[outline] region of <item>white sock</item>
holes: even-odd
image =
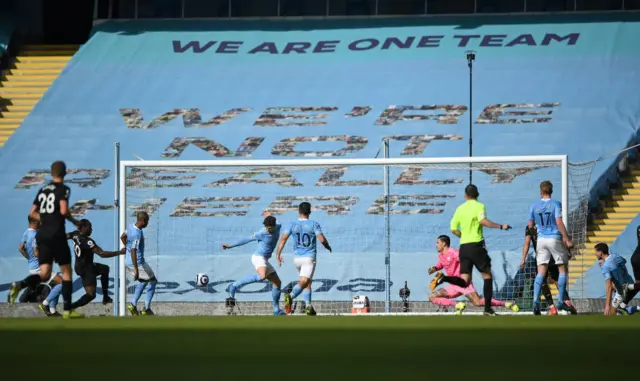
[[[635,284],[628,284],[627,287],[628,290],[634,290],[635,286]]]
[[[50,306],[50,312],[54,314],[56,313],[56,308],[52,306]]]
[[[41,303],[45,306],[48,306],[49,304],[47,300],[45,300]]]

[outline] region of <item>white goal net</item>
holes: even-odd
[[[471,175],[492,222],[511,224],[512,231],[485,229],[486,245],[492,260],[495,300],[517,302],[523,310],[530,309],[535,265],[531,249],[521,265],[529,205],[539,199],[539,182],[549,179],[554,185],[554,197],[564,203],[563,216],[579,253],[586,239],[587,196],[591,167],[568,165],[566,156],[533,156],[529,157],[386,159],[211,161],[121,161],[120,180],[120,232],[135,220],[136,211],[146,211],[151,217],[145,233],[145,259],[153,269],[159,282],[153,302],[159,314],[271,314],[272,285],[266,281],[243,285],[236,293],[236,305],[231,312],[226,303],[230,284],[256,272],[250,259],[257,247],[256,241],[225,251],[222,246],[247,238],[262,227],[263,211],[268,210],[284,228],[298,218],[297,205],[306,200],[313,207],[311,218],[319,223],[334,252],[329,253],[319,244],[311,298],[311,303],[318,314],[352,313],[353,297],[367,297],[372,313],[430,313],[455,311],[451,303],[430,299],[428,268],[438,263],[436,240],[439,235],[450,235],[453,248],[459,247],[458,239],[451,234],[449,224],[455,208],[464,201],[464,189]],[[281,280],[284,292],[298,282],[290,239],[283,252],[284,264],[279,267],[274,256],[271,260]],[[124,258],[121,262],[119,303],[121,315],[133,289],[133,281],[124,277]],[[206,287],[197,287],[196,273],[206,273],[210,281]],[[476,290],[482,295],[482,279],[477,274],[473,277]],[[304,300],[301,295],[297,300],[295,314],[304,311]],[[574,278],[569,293],[581,289]],[[406,285],[410,292],[408,296],[400,294]],[[470,301],[468,311],[474,311]]]

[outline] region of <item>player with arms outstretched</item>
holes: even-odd
[[[568,236],[562,217],[562,206],[560,202],[551,199],[554,185],[549,181],[543,181],[540,185],[541,200],[531,205],[529,211],[528,228],[533,228],[534,224],[538,226],[537,252],[536,257],[538,272],[535,279],[533,307],[534,315],[540,315],[540,296],[541,290],[547,276],[550,259],[554,259],[559,271],[558,281],[559,301],[555,307],[559,310],[572,311],[565,303],[567,284],[567,267],[570,256],[569,250],[573,245]]]
[[[547,275],[544,280],[541,288],[541,292],[549,307],[548,315],[557,315],[557,309],[554,303],[552,294],[549,285],[548,279],[551,278],[558,288],[559,274],[559,270],[553,257],[551,257],[548,266]],[[524,269],[529,249],[533,245],[534,256],[537,251],[537,243],[538,233],[537,226],[534,221],[533,227],[525,226],[525,239],[520,267],[522,269]],[[566,290],[564,303],[572,315],[576,315],[577,311],[571,302],[568,290]]]
[[[285,294],[285,311],[287,314],[291,312],[292,300],[302,293],[306,305],[305,312],[308,315],[316,315],[311,303],[312,290],[311,288],[316,265],[317,245],[317,239],[329,252],[333,251],[323,233],[319,223],[309,219],[311,212],[311,204],[307,202],[302,202],[298,208],[299,219],[291,223],[287,230],[283,232],[277,250],[276,256],[279,263],[283,264],[282,251],[289,237],[293,234],[294,263],[299,275],[299,281],[293,288],[291,294]]]
[[[12,284],[11,289],[15,291],[8,294],[8,303],[13,304],[20,290],[28,288],[27,292],[32,291],[34,293],[41,280],[39,276],[41,272],[39,260],[39,253],[36,240],[37,231],[40,225],[39,221],[28,216],[29,227],[23,234],[18,250],[24,258],[28,260],[29,276],[26,278]],[[52,272],[48,281],[42,282],[50,286],[55,285],[51,292],[55,290],[61,290],[62,286],[62,278],[57,274]],[[51,307],[47,306],[45,311],[48,316],[59,316],[55,309],[55,304]],[[30,288],[28,284],[33,280],[37,281],[34,288],[32,283]],[[38,275],[38,277],[31,277],[34,275]]]
[[[271,216],[269,212],[263,212],[264,218],[263,224],[264,226],[250,237],[239,241],[233,244],[223,244],[222,247],[225,250],[244,245],[254,241],[258,241],[258,248],[252,256],[251,261],[257,273],[249,275],[233,283],[229,288],[230,298],[235,302],[235,294],[237,289],[245,285],[261,281],[267,279],[272,283],[272,293],[273,315],[283,315],[286,313],[281,310],[279,304],[281,292],[281,281],[272,265],[268,262],[276,246],[280,235],[281,225],[277,223],[276,218]]]
[[[610,253],[608,245],[604,243],[599,243],[594,246],[596,259],[601,262],[601,271],[605,279],[606,291],[606,301],[604,315],[610,315],[618,313],[625,315],[630,314],[627,305],[631,299],[636,295],[637,291],[629,290],[627,286],[635,283],[634,279],[630,275],[626,267],[626,259],[614,253]],[[618,294],[613,297],[614,291]]]
[[[71,309],[72,286],[71,277],[71,254],[66,238],[65,219],[77,225],[77,220],[71,216],[68,202],[71,190],[64,183],[64,178],[66,174],[66,164],[61,161],[56,161],[51,166],[52,181],[40,189],[34,200],[29,215],[32,219],[40,221],[41,225],[36,236],[37,245],[39,249],[40,275],[33,274],[25,280],[29,287],[35,286],[42,281],[47,281],[51,278],[52,265],[54,261],[59,264],[62,274],[63,318],[79,318],[84,316]],[[11,294],[15,292],[12,287]]]
[[[138,316],[137,304],[144,290],[145,293],[145,309],[140,313],[143,315],[155,315],[150,307],[157,283],[156,277],[153,271],[149,265],[145,260],[144,255],[145,244],[144,235],[142,230],[148,226],[149,220],[149,215],[145,212],[141,211],[136,213],[136,222],[128,227],[126,232],[122,234],[121,239],[126,248],[125,264],[134,281],[138,282],[131,300],[127,307],[130,313],[134,316]]]
[[[474,306],[481,307],[485,306],[485,301],[476,291],[472,283],[467,288],[464,288],[451,284],[446,287],[435,290],[429,297],[430,302],[442,306],[455,306],[456,314],[460,315],[466,308],[466,302],[461,301],[457,303],[454,299],[462,295],[464,295]],[[448,276],[460,277],[460,267],[459,250],[450,247],[450,237],[446,235],[442,235],[437,238],[436,245],[438,252],[438,263],[427,270],[429,275],[444,269]],[[504,302],[492,299],[491,306],[501,306],[510,309],[514,312],[519,312],[519,307],[513,302]]]

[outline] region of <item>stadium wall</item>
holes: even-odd
[[[465,157],[468,152],[468,74],[464,52],[470,48],[478,52],[474,72],[474,156],[568,154],[570,162],[590,161],[635,141],[640,122],[638,15],[594,18],[548,16],[357,20],[265,21],[114,21],[101,24],[0,153],[4,181],[0,188],[6,217],[0,224],[7,237],[0,253],[0,299],[6,292],[10,281],[24,277],[26,263],[14,250],[25,227],[26,214],[51,161],[62,158],[68,163],[75,215],[93,220],[95,240],[106,249],[114,245],[113,174],[113,142],[120,141],[122,159],[208,159],[212,160],[333,157],[338,158],[376,157],[383,137],[391,137],[391,156]],[[130,187],[131,200],[136,199],[154,213],[151,227],[147,230],[148,258],[159,275],[158,301],[222,301],[229,282],[252,270],[249,262],[250,246],[222,253],[218,245],[244,236],[260,225],[260,212],[266,208],[280,212],[277,216],[284,224],[296,217],[292,207],[305,196],[322,208],[313,214],[338,248],[333,255],[320,254],[316,300],[347,300],[356,293],[366,293],[374,300],[384,299],[383,245],[377,233],[383,225],[382,215],[376,212],[382,192],[380,169],[369,168],[338,173],[268,174],[254,178],[213,173],[197,174],[190,179],[185,173],[165,173],[149,182],[164,184],[163,188]],[[417,301],[427,299],[426,268],[435,262],[435,237],[448,231],[449,218],[461,200],[466,171],[428,172],[401,178],[401,168],[392,173],[392,192],[400,198],[393,219],[392,297],[407,280]],[[513,232],[487,232],[487,243],[493,259],[498,291],[505,290],[518,268],[528,205],[538,197],[537,183],[548,178],[559,184],[559,169],[478,174],[474,177],[492,219],[515,226]],[[593,180],[612,177],[616,158],[609,158],[596,166]],[[267,301],[269,293],[265,285],[245,289],[241,298]],[[213,285],[205,290],[192,287],[197,271],[209,273]],[[296,278],[290,262],[279,270],[286,283]]]

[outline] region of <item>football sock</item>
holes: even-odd
[[[234,288],[237,289],[245,285],[261,281],[261,277],[257,274],[250,274],[252,275],[248,275],[241,279],[233,283]],[[231,297],[235,298],[235,291],[231,296]]]
[[[146,285],[146,282],[141,282],[139,281],[135,288],[134,293],[130,302],[133,306],[137,306],[137,304],[139,300]]]
[[[55,311],[55,308],[57,304],[60,293],[61,295],[62,289],[62,284],[57,284],[59,285],[54,286],[51,290],[45,301],[43,301],[43,305],[48,306]]]
[[[274,311],[276,311],[280,309],[279,304],[281,293],[281,289],[275,286],[273,286],[272,289],[272,303]]]
[[[35,289],[41,282],[41,276],[38,274],[34,274],[27,276],[23,281],[19,282],[19,284],[21,289],[27,287],[33,289]]]
[[[491,308],[491,303],[493,291],[493,280],[491,279],[485,279],[484,282],[483,292],[485,297],[485,311],[490,310]]]
[[[307,289],[305,288],[302,292],[303,300],[304,300],[307,307],[310,307],[311,305],[311,297],[312,293],[311,289]]]
[[[71,309],[72,301],[71,303],[72,293],[72,282],[70,281],[64,281],[64,279],[62,283],[62,287],[63,307],[64,311],[70,311]]]
[[[465,280],[459,277],[451,276],[443,276],[443,282],[444,282],[464,288],[468,287],[468,285],[465,281]]]
[[[567,274],[565,273],[559,275],[558,284],[558,289],[559,291],[558,295],[558,299],[563,303],[564,303],[566,291],[567,283]]]
[[[71,308],[72,310],[86,305],[95,299],[96,295],[94,294],[83,294],[78,300],[73,303],[72,302]]]
[[[491,299],[491,306],[498,306],[503,307],[505,306],[505,302],[494,299]],[[485,299],[485,303],[486,305],[486,301]]]
[[[292,299],[294,299],[298,296],[299,296],[303,289],[302,288],[299,284],[296,284],[293,288],[293,289],[290,296],[291,296]]]
[[[102,274],[101,277],[101,281],[102,293],[103,297],[107,297],[108,295],[109,281],[109,270],[108,270]]]
[[[152,301],[153,296],[154,296],[157,283],[157,281],[155,278],[148,282],[145,288],[145,309],[149,309]]]
[[[544,281],[545,276],[541,274],[537,274],[535,279],[534,286],[533,302],[534,306],[539,305],[540,301],[540,296],[542,285]]]
[[[433,303],[442,306],[454,306],[456,305],[456,301],[450,299],[444,298],[434,298],[430,301]]]
[[[541,292],[546,302],[549,306],[553,305],[554,303],[551,291],[549,286],[547,282],[544,282],[541,287]]]

